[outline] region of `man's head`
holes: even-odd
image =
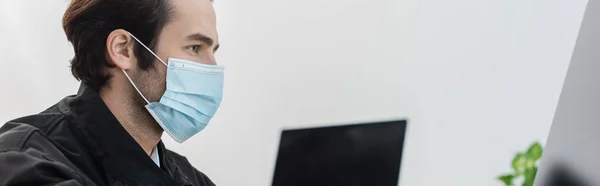
[[[124,80],[122,69],[128,73],[144,95],[151,101],[158,101],[165,90],[165,83],[166,67],[128,34],[131,33],[152,50],[165,62],[170,58],[179,58],[206,64],[216,64],[213,54],[218,47],[218,39],[215,14],[211,0],[72,0],[63,18],[63,27],[69,41],[73,44],[75,55],[71,63],[71,70],[75,77],[100,92],[104,89],[112,87],[118,88],[131,87],[128,81]],[[135,99],[140,97],[135,93],[129,90],[130,94],[123,96],[130,96]]]

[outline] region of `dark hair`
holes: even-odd
[[[63,17],[63,28],[69,41],[72,43],[75,55],[71,61],[71,71],[75,78],[79,80],[98,91],[104,86],[111,77],[106,72],[105,68],[115,68],[114,64],[109,63],[106,54],[106,39],[111,32],[117,29],[123,29],[128,31],[134,35],[143,43],[154,51],[157,43],[157,37],[161,33],[162,29],[171,18],[172,14],[172,9],[169,0],[72,0]],[[152,54],[147,51],[136,42],[134,46],[134,53],[138,59],[139,68],[143,70],[153,67],[153,63],[156,59]]]

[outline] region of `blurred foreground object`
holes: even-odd
[[[544,186],[559,186],[600,185],[600,144],[600,106],[600,2],[596,0],[590,0],[587,5],[578,37],[554,117],[550,132],[544,148],[544,155],[541,160],[535,185]]]
[[[554,164],[550,169],[550,173],[548,178],[546,180],[546,185],[549,186],[587,186],[587,184],[584,184],[584,180],[578,176],[576,175],[579,175],[568,167],[568,166],[560,164]]]
[[[538,161],[542,155],[543,150],[539,142],[535,142],[530,146],[526,152],[519,152],[513,159],[511,164],[514,171],[513,173],[506,174],[497,178],[500,180],[507,186],[515,186],[520,184],[514,184],[515,179],[522,177],[523,181],[522,186],[532,186],[534,182],[538,168]]]

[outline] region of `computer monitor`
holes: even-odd
[[[397,186],[407,122],[403,120],[367,123],[337,126],[287,130],[282,132],[272,186]]]

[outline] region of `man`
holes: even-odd
[[[82,82],[77,95],[67,97],[43,112],[11,121],[0,128],[0,185],[186,185],[203,186],[214,185],[208,177],[194,168],[184,157],[166,149],[160,139],[163,131],[180,143],[186,140],[204,128],[216,111],[221,101],[223,80],[223,68],[215,64],[214,53],[218,47],[215,14],[211,0],[72,0],[63,17],[63,27],[68,39],[73,45],[75,55],[71,62],[72,74]]]

